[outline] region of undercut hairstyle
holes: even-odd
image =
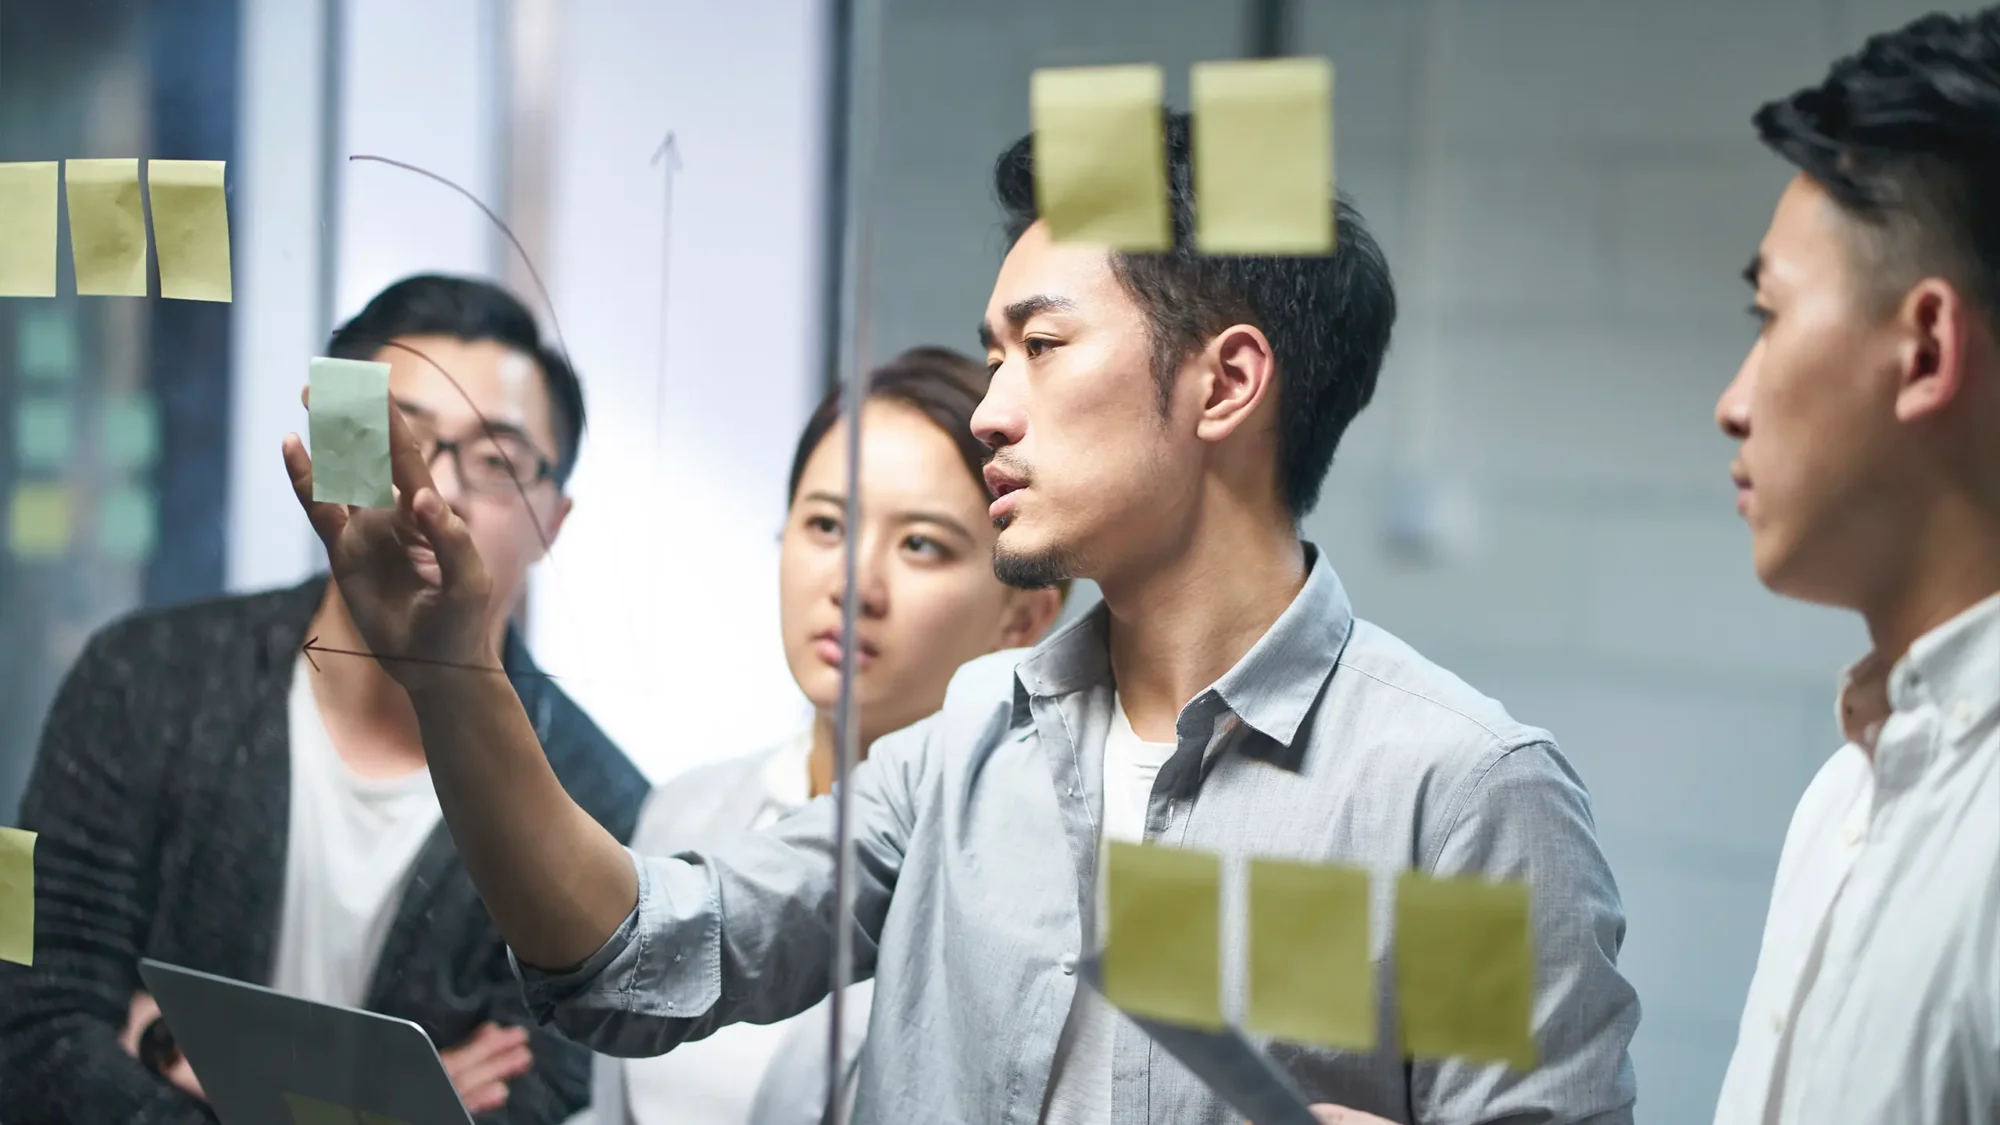
[[[1967,16],[1927,15],[1897,30],[1869,38],[1859,51],[1834,63],[1823,82],[1762,106],[1752,119],[1763,142],[1823,188],[1854,225],[1865,266],[1895,296],[1921,276],[1941,276],[1953,283],[1992,325],[2000,322],[2000,174],[2000,6]]]
[[[1397,314],[1393,282],[1385,256],[1348,199],[1335,200],[1336,249],[1328,256],[1247,256],[1202,254],[1194,245],[1195,214],[1190,117],[1170,112],[1164,119],[1172,250],[1159,253],[1113,252],[1113,272],[1147,317],[1159,407],[1165,413],[1176,374],[1184,362],[1230,325],[1242,323],[1259,328],[1271,342],[1277,376],[1275,417],[1278,480],[1284,502],[1295,521],[1314,508],[1342,435],[1373,395]],[[995,163],[994,180],[1010,247],[1038,219],[1031,133],[1008,148]]]
[[[983,494],[987,489],[982,472],[991,452],[973,432],[972,417],[985,395],[991,377],[984,364],[951,349],[935,346],[920,346],[909,349],[868,374],[865,401],[893,402],[922,414],[953,442],[973,482]],[[823,398],[810,416],[798,440],[788,477],[787,506],[795,502],[806,465],[842,417],[845,397],[838,386]],[[1066,597],[1070,583],[1050,581],[1034,585],[1055,585]]]
[[[552,476],[559,488],[565,487],[576,463],[586,418],[580,379],[565,358],[547,342],[533,314],[521,301],[499,286],[473,279],[430,274],[408,277],[379,292],[360,312],[334,332],[326,354],[333,358],[373,360],[390,341],[411,336],[444,336],[466,343],[493,341],[532,359],[540,371],[551,405],[552,423],[558,442]]]

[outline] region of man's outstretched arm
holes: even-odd
[[[388,410],[395,508],[370,509],[313,500],[313,463],[296,434],[284,442],[284,457],[295,493],[326,549],[333,579],[369,651],[407,691],[417,713],[433,783],[457,850],[502,936],[524,964],[559,969],[583,962],[616,931],[637,904],[637,879],[630,856],[561,786],[502,667],[497,644],[504,614],[464,522],[444,502],[398,409]]]

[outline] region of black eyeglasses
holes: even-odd
[[[535,485],[554,476],[554,464],[527,440],[517,435],[502,432],[483,434],[457,441],[418,435],[418,443],[427,467],[434,466],[439,454],[450,454],[459,483],[474,491],[510,491]]]

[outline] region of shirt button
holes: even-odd
[[[1843,831],[1843,837],[1848,846],[1853,847],[1858,846],[1862,843],[1865,836],[1865,830],[1860,826],[1851,824],[1846,826]]]
[[[1773,1011],[1770,1016],[1770,1023],[1773,1034],[1782,1034],[1785,1026],[1785,1017],[1781,1012]]]
[[[1071,959],[1065,958],[1060,964],[1061,973],[1066,976],[1073,975],[1075,971],[1075,962]]]

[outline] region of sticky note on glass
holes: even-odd
[[[394,1118],[372,1113],[364,1112],[360,1114],[360,1125],[406,1125],[406,1123]]]
[[[1395,959],[1402,1047],[1407,1056],[1504,1063],[1518,1070],[1532,1070],[1538,1058],[1532,1032],[1534,967],[1528,886],[1519,882],[1497,883],[1467,878],[1434,878],[1412,873],[1400,876],[1397,887]]]
[[[1249,967],[1245,1027],[1278,1039],[1367,1052],[1376,1046],[1377,1011],[1374,972],[1370,953],[1369,874],[1359,869],[1255,859],[1249,865]]]
[[[14,444],[17,463],[24,468],[47,471],[62,469],[69,461],[73,451],[75,426],[71,404],[66,399],[43,397],[23,398],[17,401]]]
[[[37,837],[35,833],[11,827],[0,827],[0,960],[26,965],[33,963],[34,915],[34,878],[33,853]]]
[[[55,297],[57,277],[57,162],[0,162],[0,297]]]
[[[1167,199],[1162,73],[1156,65],[1040,69],[1031,76],[1032,141],[1037,211],[1055,240],[1091,243],[1130,251],[1164,251],[1172,245]]]
[[[1103,992],[1108,1000],[1126,1012],[1176,1024],[1218,1030],[1224,1027],[1220,996],[1220,861],[1216,856],[1195,851],[1112,841],[1105,855],[1105,947],[1102,957]]]
[[[1324,58],[1198,62],[1191,71],[1193,177],[1196,201],[1196,245],[1205,254],[1329,254],[1334,246],[1333,65]]]
[[[283,1096],[291,1115],[293,1125],[359,1125],[355,1113],[345,1107],[287,1092]]]
[[[23,375],[29,379],[43,381],[62,381],[73,375],[77,366],[75,328],[73,318],[66,312],[37,310],[23,314],[18,322],[16,360]]]
[[[106,400],[100,420],[98,456],[108,467],[123,470],[138,470],[152,467],[158,458],[160,443],[160,427],[157,410],[151,398],[143,394],[128,394]]]
[[[61,485],[38,482],[16,484],[10,501],[8,527],[9,550],[17,558],[28,560],[44,560],[60,557],[68,551],[72,530],[72,513],[68,490]]]
[[[164,298],[226,302],[232,299],[228,219],[224,188],[225,164],[221,161],[148,160],[147,176],[155,249],[160,276],[160,295]]]
[[[378,508],[394,508],[390,458],[388,381],[390,369],[388,364],[321,357],[312,359],[308,394],[314,501]]]
[[[139,562],[150,558],[156,545],[158,527],[157,504],[153,490],[143,484],[127,483],[113,488],[100,497],[97,504],[96,542],[99,552],[118,562]]]
[[[147,296],[146,260],[147,238],[141,198],[138,159],[67,160],[64,166],[71,246],[78,294]]]

